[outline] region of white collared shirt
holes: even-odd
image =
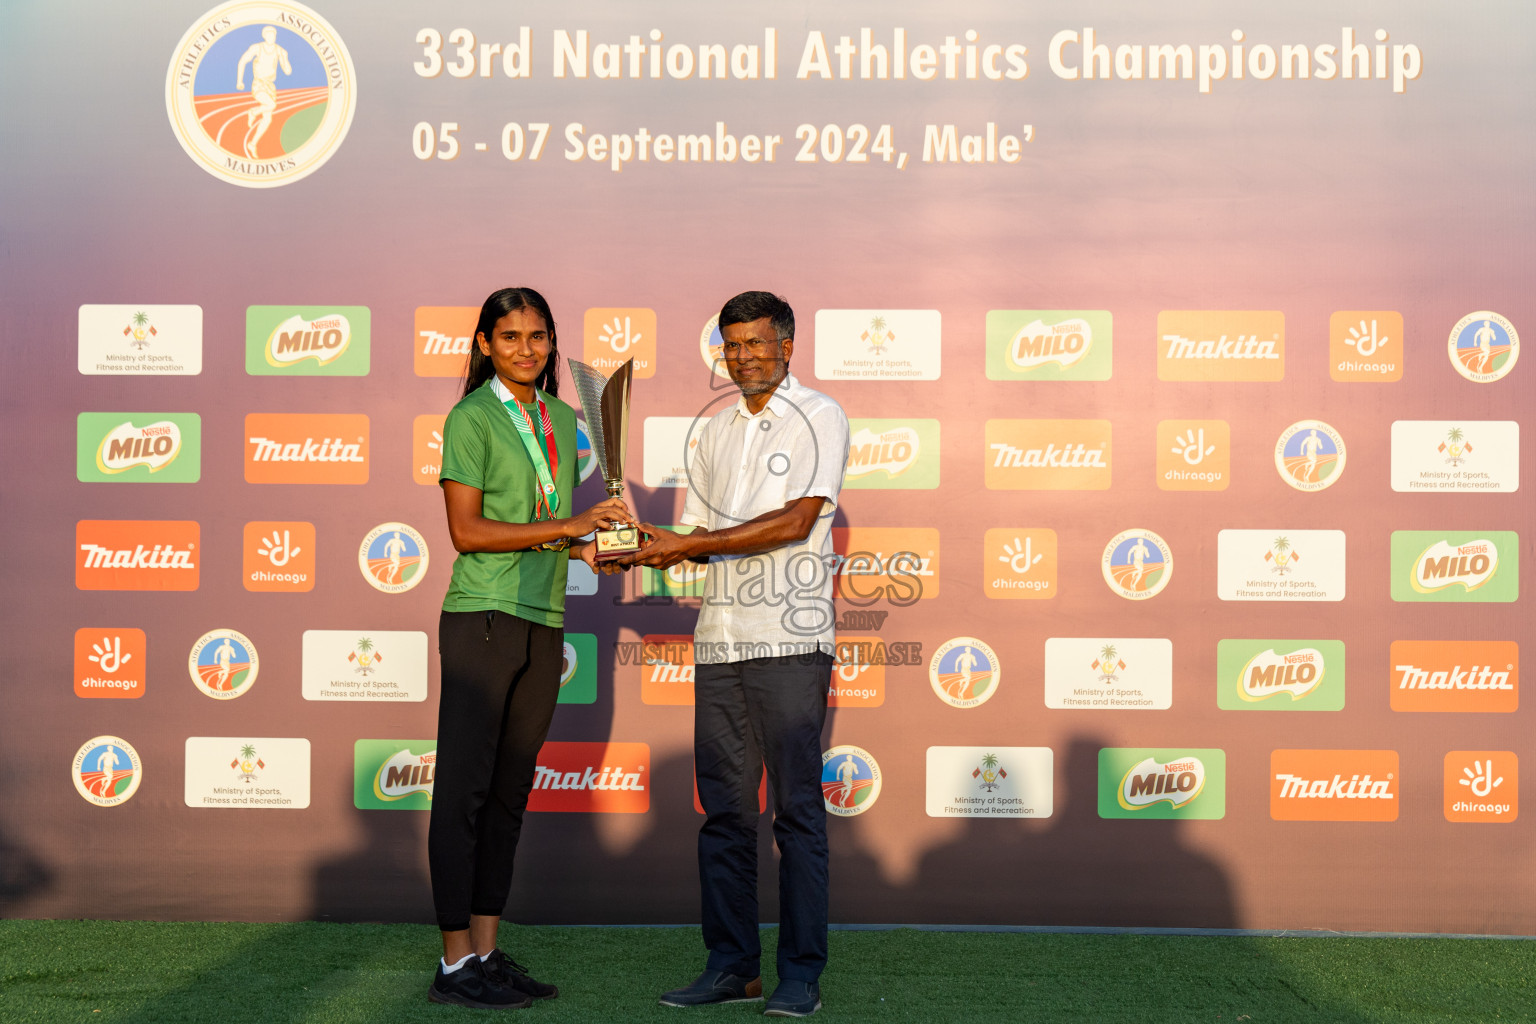
[[[681,524],[719,530],[740,524],[810,495],[824,499],[821,512],[808,538],[757,555],[711,555],[695,637],[695,660],[700,663],[721,663],[820,651],[835,654],[833,572],[836,562],[830,533],[849,453],[850,435],[847,417],[836,401],[799,383],[793,375],[786,375],[760,413],[751,415],[743,399],[711,418],[701,431],[689,464],[689,484]]]

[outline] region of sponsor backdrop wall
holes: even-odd
[[[442,418],[454,401],[477,305],[494,287],[528,283],[551,298],[562,352],[606,370],[636,360],[627,497],[647,521],[676,522],[695,419],[731,401],[711,317],[737,290],[773,288],[798,310],[793,372],[848,410],[854,447],[835,524],[839,655],[825,740],[836,921],[1330,929],[1475,933],[1536,933],[1536,824],[1518,805],[1536,759],[1519,664],[1530,604],[1529,367],[1536,106],[1530,5],[1404,3],[696,5],[291,2],[12,5],[3,17],[17,48],[3,75],[6,593],[0,913],[29,916],[429,920],[424,834],[436,760],[436,613],[453,561],[436,480]],[[690,742],[694,576],[683,570],[600,579],[572,572],[563,698],[539,770],[509,915],[528,922],[696,921]],[[764,599],[806,603],[794,581],[764,581]]]

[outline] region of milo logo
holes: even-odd
[[[80,413],[77,420],[77,478],[84,482],[130,482],[175,483],[196,482],[200,476],[200,416],[187,413]]]
[[[1278,693],[1285,693],[1294,701],[1316,690],[1324,678],[1325,666],[1323,653],[1313,648],[1305,648],[1285,654],[1278,654],[1272,649],[1265,650],[1249,661],[1242,671],[1239,683],[1241,697],[1246,700],[1259,701]]]
[[[289,367],[311,358],[320,366],[328,365],[346,352],[352,336],[351,324],[345,315],[335,314],[309,320],[297,315],[290,316],[271,331],[266,342],[265,355],[267,363],[274,367]]]

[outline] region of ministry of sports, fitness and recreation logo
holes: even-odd
[[[1391,429],[1391,469],[1393,490],[1400,492],[1443,491],[1486,494],[1516,492],[1520,482],[1520,424],[1509,420],[1395,420]]]
[[[1340,478],[1345,467],[1346,449],[1341,435],[1326,423],[1316,420],[1302,420],[1291,425],[1282,432],[1276,444],[1274,458],[1277,471],[1288,485],[1300,491],[1313,492],[1328,488]]]
[[[237,780],[248,785],[254,783],[259,777],[258,773],[266,769],[266,764],[253,744],[246,743],[241,745],[236,756],[230,763],[230,770],[234,773]]]
[[[1173,691],[1173,644],[1169,638],[1101,637],[1049,637],[1045,643],[1044,702],[1047,708],[1098,710],[1157,710],[1171,707]]]
[[[984,703],[996,693],[1000,680],[1000,661],[989,645],[973,637],[961,636],[948,641],[938,648],[931,659],[929,672],[931,686],[941,700],[956,708],[972,708]]]
[[[1495,382],[1507,375],[1517,363],[1520,351],[1518,334],[1509,320],[1495,312],[1484,310],[1470,313],[1457,322],[1449,335],[1447,351],[1453,366],[1459,374],[1468,380],[1480,383]]]
[[[259,659],[253,643],[241,633],[231,629],[217,629],[204,634],[192,647],[188,660],[189,673],[195,686],[206,695],[219,700],[228,700],[244,695],[255,682],[259,671]]]
[[[264,188],[291,183],[310,174],[326,162],[345,138],[356,107],[356,75],[349,53],[334,29],[312,10],[291,0],[234,0],[208,11],[189,28],[173,53],[167,75],[166,98],[169,120],[179,142],[196,163],[218,178],[243,187]]]
[[[425,576],[429,562],[428,548],[423,537],[409,525],[397,522],[387,522],[376,527],[365,536],[359,550],[359,567],[364,577],[375,589],[392,594],[402,593],[415,587]]]
[[[850,745],[839,745],[824,751],[821,783],[826,809],[829,813],[844,817],[851,817],[869,810],[877,801],[882,787],[880,766],[865,749]]]
[[[72,766],[72,777],[75,787],[82,797],[92,804],[104,807],[116,806],[131,798],[139,787],[142,777],[142,762],[136,750],[124,740],[115,736],[97,736],[85,742],[76,753]]]
[[[1173,566],[1171,549],[1163,539],[1149,530],[1133,529],[1118,534],[1107,544],[1102,557],[1102,574],[1111,590],[1123,597],[1132,600],[1141,600],[1153,597],[1164,589],[1171,578]]]

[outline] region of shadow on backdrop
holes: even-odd
[[[1091,736],[1071,740],[1056,772],[1057,786],[1052,817],[1041,820],[967,818],[958,837],[925,853],[911,885],[893,886],[886,882],[871,855],[844,842],[834,852],[834,918],[854,922],[1008,925],[1079,927],[1234,929],[1242,926],[1228,877],[1217,862],[1184,841],[1185,824],[1177,819],[1127,821],[1099,819],[1097,811],[1098,751],[1104,744]]]
[[[46,866],[26,849],[10,839],[4,831],[0,831],[0,907],[5,917],[18,917],[26,901],[33,896],[47,890],[52,884],[53,876]]]

